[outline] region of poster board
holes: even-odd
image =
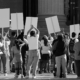
[[[58,22],[58,17],[56,16],[52,16],[54,17],[50,17],[52,18],[52,22],[55,32],[60,32],[61,30],[60,29],[59,20]]]
[[[70,38],[72,34],[72,32],[75,32],[75,25],[70,25]]]
[[[33,25],[36,29],[37,27],[38,21],[38,17],[32,17],[31,25]]]
[[[73,24],[75,25],[70,25],[70,38],[73,31],[74,32],[76,33],[76,38],[77,38],[80,31],[80,25],[78,24]]]
[[[11,16],[11,30],[20,30],[24,29],[23,20],[23,13],[12,13]]]
[[[10,9],[8,8],[3,8],[5,9],[0,9],[0,28],[5,28],[9,27],[10,14]]]
[[[33,18],[29,17],[26,17],[26,22],[24,31],[24,35],[27,35],[27,33],[31,26],[31,19]]]
[[[37,27],[38,21],[38,17],[26,17],[26,22],[24,31],[24,35],[26,35],[32,24],[36,29]]]
[[[16,13],[12,13],[11,16],[11,28],[9,29],[13,30],[17,30],[18,28],[17,20]]]
[[[75,24],[75,28],[76,38],[77,38],[80,31],[80,25],[79,24]]]
[[[50,17],[49,18],[45,18],[47,26],[47,27],[49,34],[54,33],[56,32],[54,31],[52,21]]]
[[[60,29],[60,27],[57,16],[52,16],[54,17],[50,17],[45,19],[46,21],[47,27],[49,34],[58,32],[62,31]]]
[[[17,18],[18,30],[20,30],[24,29],[23,17],[23,13],[15,13],[18,15],[16,16]]]

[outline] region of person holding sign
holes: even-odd
[[[4,52],[4,45],[1,33],[0,36],[0,64],[2,60],[3,68],[3,72],[6,77],[6,56]]]
[[[33,26],[32,25],[30,29],[27,33],[27,37],[29,48],[28,62],[27,67],[27,74],[26,78],[29,78],[30,66],[32,65],[33,68],[32,73],[32,78],[35,78],[37,65],[38,65],[39,55],[38,45],[39,37],[39,30]]]
[[[78,78],[80,78],[80,35],[78,35],[78,39],[79,41],[75,43],[73,48],[74,52],[75,65],[75,67],[76,73]],[[80,34],[80,33],[79,32],[79,34]]]

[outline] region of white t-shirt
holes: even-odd
[[[4,45],[1,41],[0,43],[0,47],[3,47]],[[0,49],[0,54],[4,54],[3,53]]]
[[[28,36],[27,38],[29,47],[29,51],[30,50],[38,49],[38,45],[39,35],[34,36],[36,37],[32,37]]]

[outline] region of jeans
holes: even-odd
[[[27,75],[31,74],[30,73],[30,68],[32,65],[33,70],[32,68],[32,75],[34,75],[35,77],[38,64],[39,56],[38,50],[30,50],[29,53],[28,57],[27,70]]]
[[[5,54],[1,54],[0,57],[0,70],[1,68],[1,62],[2,60],[3,68],[3,73],[4,73],[8,72],[6,70],[6,55]]]
[[[66,54],[56,57],[56,61],[57,71],[56,76],[59,77],[60,77],[60,73],[61,69],[60,71],[61,68],[60,68],[62,65],[62,70],[65,77],[66,75]]]

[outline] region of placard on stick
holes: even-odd
[[[11,25],[11,29],[14,30],[20,30],[24,29],[23,22],[23,13],[12,13],[11,16],[11,22],[12,20]]]
[[[75,32],[75,26],[74,25],[70,25],[70,37],[71,37],[72,32]]]
[[[61,30],[60,29],[59,20],[58,22],[58,17],[56,16],[52,16],[54,17],[50,17],[52,18],[52,22],[55,32],[60,32]]]
[[[54,33],[56,32],[54,31],[52,22],[51,18],[47,18],[45,19],[46,21],[47,27],[49,34]]]
[[[37,27],[38,21],[38,17],[32,17],[31,25],[33,25],[36,29]]]
[[[26,17],[26,22],[25,26],[24,35],[27,35],[27,33],[31,26],[32,24],[36,29],[37,27],[38,21],[38,17]]]
[[[26,17],[26,22],[24,31],[24,35],[27,35],[27,33],[31,26],[31,22],[32,18],[30,17]]]
[[[17,14],[17,18],[18,30],[20,30],[24,29],[23,18],[23,13],[15,13]]]
[[[5,9],[0,9],[0,28],[4,28],[9,27],[10,14],[10,9],[8,8],[3,8]]]
[[[11,30],[18,30],[17,17],[16,13],[12,13],[11,16]]]
[[[75,26],[75,28],[76,38],[77,38],[80,31],[80,25],[78,24],[73,25]]]

